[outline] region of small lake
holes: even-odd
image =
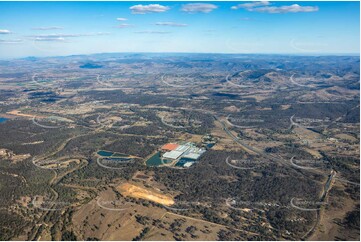
[[[1,117],[0,118],[0,123],[4,122],[9,119]]]
[[[158,152],[156,153],[146,161],[146,165],[149,166],[158,166],[162,164],[163,164],[161,160],[160,152]]]
[[[180,167],[184,167],[184,164],[188,162],[196,163],[195,162],[195,160],[194,159],[186,158],[182,157],[184,158],[182,158],[177,162],[175,166]]]
[[[216,144],[214,143],[208,143],[206,146],[206,148],[210,149],[211,148]]]
[[[97,152],[98,155],[108,157],[113,155],[113,152],[110,152],[101,150]]]
[[[118,158],[124,157],[128,157],[128,155],[120,153],[108,151],[102,150],[101,150],[96,153],[99,155],[105,157],[120,157]]]

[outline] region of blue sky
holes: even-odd
[[[359,53],[360,39],[360,9],[359,2],[210,2],[161,2],[0,2],[0,58],[8,58],[30,56],[45,56],[115,52],[161,52],[240,53],[319,54]]]

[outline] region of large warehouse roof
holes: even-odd
[[[171,159],[176,159],[182,155],[183,153],[184,152],[176,151],[172,151],[164,153],[162,157],[168,159],[166,158]]]
[[[189,153],[185,155],[182,157],[196,160],[201,156],[201,154],[193,153]]]
[[[179,151],[183,152],[187,151],[190,147],[189,145],[181,145],[174,150]]]

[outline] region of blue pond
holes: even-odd
[[[112,157],[124,158],[128,157],[128,155],[120,153],[108,151],[102,150],[101,150],[96,153],[99,155],[105,157],[110,157],[114,158]]]
[[[97,153],[98,155],[107,157],[108,156],[112,156],[113,154],[113,152],[111,152],[100,150],[102,151],[98,151]]]
[[[215,144],[216,143],[210,143],[205,146],[209,149],[212,148]]]
[[[160,156],[160,152],[158,152],[156,153],[146,161],[146,165],[149,166],[158,166],[162,164],[161,158]]]
[[[4,122],[9,119],[1,117],[0,118],[0,123]]]

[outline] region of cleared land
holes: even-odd
[[[124,183],[117,187],[117,189],[122,195],[126,196],[130,196],[130,197],[143,199],[155,202],[163,205],[167,205],[169,206],[174,204],[175,203],[172,197],[171,197],[167,195],[161,194],[155,191],[153,191],[128,183]]]

